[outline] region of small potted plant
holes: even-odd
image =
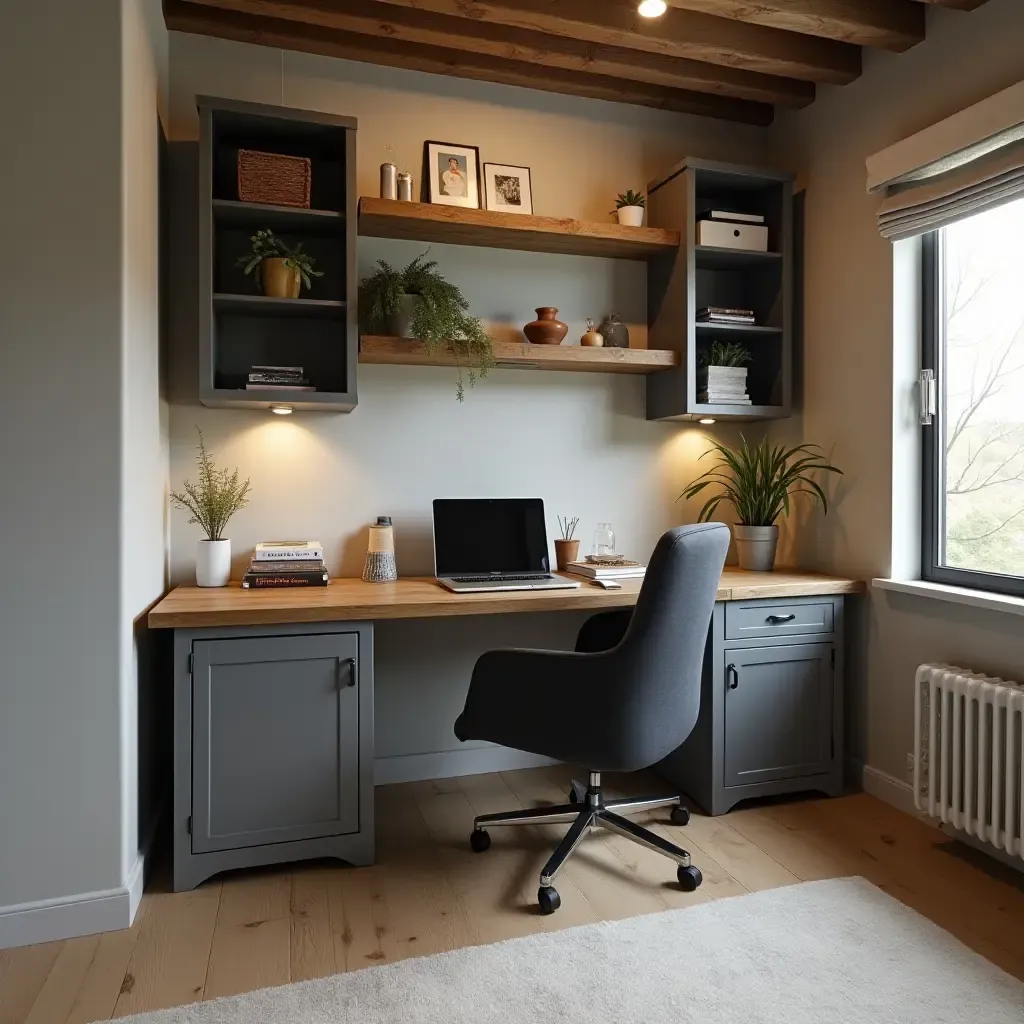
[[[698,521],[709,522],[722,502],[730,502],[739,518],[739,524],[733,527],[740,569],[770,572],[774,566],[779,531],[776,522],[790,511],[790,498],[792,494],[806,493],[819,502],[826,513],[828,508],[826,493],[813,476],[821,472],[841,474],[841,470],[826,462],[818,445],[803,444],[792,447],[769,446],[767,439],[752,447],[741,434],[742,444],[736,451],[716,442],[706,454],[717,454],[716,464],[691,483],[680,496],[690,500],[711,485],[720,490],[705,502],[698,515]]]
[[[640,227],[643,223],[646,201],[643,193],[636,193],[630,189],[618,195],[616,202],[616,213],[619,224],[625,226]]]
[[[556,566],[559,571],[567,571],[570,563],[577,560],[579,552],[579,540],[574,538],[574,533],[579,521],[578,517],[571,518],[558,516],[557,518],[561,536],[554,540],[556,559]]]
[[[700,352],[699,360],[698,387],[699,391],[708,393],[707,402],[714,405],[719,398],[731,399],[745,398],[747,393],[746,385],[748,372],[745,365],[751,361],[750,353],[743,345],[733,341],[724,341],[716,340]]]
[[[299,298],[303,285],[308,291],[312,286],[312,277],[323,277],[323,272],[314,269],[315,259],[305,251],[301,242],[291,247],[269,229],[257,231],[251,238],[250,252],[240,257],[237,262],[247,276],[259,267],[260,281],[265,296],[280,298]]]
[[[453,354],[458,368],[457,399],[464,401],[463,362],[467,363],[467,374],[470,386],[474,386],[477,379],[484,377],[493,363],[492,341],[484,329],[481,320],[468,314],[469,304],[458,287],[446,281],[437,270],[437,261],[426,261],[426,251],[402,269],[396,269],[384,260],[378,260],[375,272],[361,283],[359,295],[361,328],[368,334],[387,333],[400,338],[412,338],[423,342],[429,353],[445,350]]]
[[[202,433],[197,429],[199,440],[197,452],[198,481],[194,484],[186,479],[182,492],[171,492],[170,499],[176,508],[190,513],[189,524],[198,524],[207,536],[197,543],[196,582],[199,587],[223,587],[229,583],[231,571],[231,540],[223,538],[223,531],[232,516],[247,505],[251,481],[240,482],[238,470],[216,469],[213,457],[206,449]]]

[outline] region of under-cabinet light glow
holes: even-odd
[[[665,0],[641,0],[638,6],[638,12],[642,17],[649,18],[654,18],[659,17],[665,13],[667,8]]]
[[[278,404],[270,406],[270,411],[275,414],[283,416],[293,414],[293,409],[291,406]]]
[[[713,418],[709,417],[703,417],[697,421],[702,425],[714,425],[717,421]]]

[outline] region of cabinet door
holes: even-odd
[[[730,650],[725,652],[725,704],[724,785],[735,786],[820,773],[829,770],[832,758],[833,700],[832,644],[825,643]]]
[[[358,637],[355,633],[195,641],[193,648],[192,852],[207,852],[358,832],[358,722],[359,718]]]

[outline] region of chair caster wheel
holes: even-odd
[[[694,892],[701,884],[703,879],[700,870],[695,866],[685,867],[680,866],[677,870],[677,879],[682,890],[686,892]]]
[[[560,906],[560,897],[558,892],[551,886],[538,888],[538,901],[540,912],[545,915],[553,914]]]
[[[491,837],[487,831],[480,829],[474,829],[470,837],[470,844],[473,851],[479,853],[488,850],[491,844]]]
[[[670,819],[673,825],[684,826],[688,825],[691,816],[688,808],[682,805],[678,805],[672,809]]]

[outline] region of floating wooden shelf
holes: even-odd
[[[491,211],[362,197],[359,204],[359,234],[365,236],[395,238],[421,241],[562,254],[641,260],[674,253],[680,245],[680,232],[671,230],[626,227],[616,224],[501,213]]]
[[[679,355],[673,351],[572,346],[551,346],[495,342],[493,346],[495,363],[500,367],[565,371],[634,374],[650,374],[679,366]],[[359,363],[446,366],[456,365],[455,355],[446,351],[428,353],[424,344],[416,340],[382,336],[363,336],[360,342]]]
[[[242,312],[256,312],[280,315],[313,316],[325,317],[343,315],[347,307],[345,302],[334,300],[323,300],[303,298],[290,299],[264,296],[227,293],[214,293],[213,300],[215,309],[226,309]]]

